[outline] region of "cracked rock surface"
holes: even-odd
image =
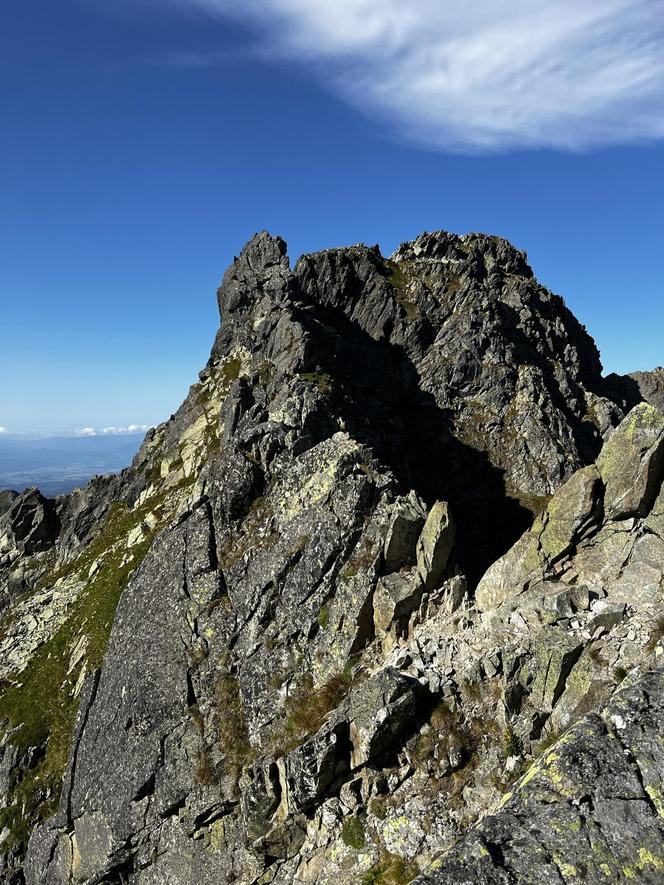
[[[151,885],[196,883],[382,885],[421,882],[658,882],[664,878],[662,803],[664,508],[664,419],[659,372],[604,378],[595,344],[559,298],[537,283],[524,255],[502,239],[480,235],[424,234],[385,259],[376,247],[356,246],[303,256],[291,267],[283,241],[264,232],[252,238],[226,273],[218,294],[222,322],[208,363],[175,415],[149,433],[131,468],[50,502],[36,490],[3,496],[0,516],[0,878],[11,885]]]
[[[563,883],[573,881],[593,883],[635,881],[653,883],[661,882],[664,875],[664,825],[661,786],[664,773],[664,753],[660,739],[664,726],[664,671],[656,668],[616,693],[606,705],[576,722],[529,770],[511,793],[506,794],[498,811],[485,819],[431,867],[431,871],[415,880],[422,885],[464,882],[500,883],[517,881]]]

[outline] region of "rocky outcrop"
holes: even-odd
[[[607,377],[607,389],[611,391],[610,395],[613,400],[620,402],[623,409],[628,410],[640,402],[644,401],[654,406],[662,412],[664,408],[664,367],[659,367],[650,371],[636,372],[622,376],[612,374]]]
[[[33,488],[13,497],[0,518],[0,570],[7,570],[7,579],[0,589],[0,610],[10,604],[11,600],[30,587],[29,564],[27,575],[25,570],[26,560],[35,554],[48,550],[54,545],[59,529],[59,522],[54,501],[44,497],[37,488]]]
[[[422,581],[425,590],[431,590],[439,585],[444,574],[453,545],[455,532],[455,524],[450,512],[447,502],[437,501],[433,506],[427,517],[418,541],[416,550],[418,575]]]
[[[385,260],[377,249],[359,246],[303,256],[290,271],[283,241],[259,234],[228,271],[218,295],[224,322],[213,348],[212,361],[226,356],[238,345],[275,362],[278,371],[294,371],[321,387],[333,415],[356,440],[371,446],[380,461],[391,468],[405,489],[413,488],[428,501],[448,500],[460,528],[457,555],[464,559],[464,570],[475,577],[513,541],[513,531],[527,527],[533,509],[578,467],[594,459],[606,434],[622,415],[620,408],[607,398],[598,355],[592,341],[559,299],[536,283],[523,255],[503,240],[477,235],[462,237],[441,233],[423,235]]]
[[[476,603],[481,610],[489,610],[513,601],[536,586],[555,579],[571,584],[592,584],[603,589],[607,583],[620,581],[627,589],[631,577],[636,597],[651,585],[660,586],[664,557],[662,537],[655,532],[664,466],[664,414],[648,404],[640,404],[634,408],[604,446],[596,465],[580,470],[554,495],[541,515],[509,552],[490,567],[476,589]]]
[[[648,372],[636,372],[626,376],[637,385],[638,391],[638,397],[659,409],[660,411],[664,411],[664,367],[659,367]]]
[[[28,556],[53,546],[58,530],[58,524],[53,501],[46,498],[34,487],[24,492],[16,498],[8,509],[4,521],[7,537],[6,544],[15,550],[15,556]]]
[[[385,260],[377,248],[359,246],[303,256],[291,270],[284,241],[264,233],[250,241],[225,275],[218,295],[222,321],[207,365],[176,415],[150,433],[129,470],[41,506],[54,520],[45,536],[35,507],[22,538],[8,528],[0,574],[9,604],[0,632],[0,789],[5,805],[0,821],[3,874],[9,883],[293,883],[404,883],[435,865],[481,815],[516,813],[547,747],[567,729],[581,741],[585,715],[599,716],[629,670],[646,673],[659,662],[658,603],[662,578],[662,416],[654,406],[633,404],[603,378],[595,345],[558,298],[537,284],[523,254],[499,238],[426,233]],[[14,527],[18,498],[0,524]]]
[[[661,412],[649,405],[643,404],[634,409],[604,447],[598,460],[597,468],[604,487],[604,513],[606,517],[617,519],[642,516],[648,514],[659,491],[664,464],[664,423]]]
[[[0,491],[0,516],[2,516],[12,505],[20,493],[10,489]]]

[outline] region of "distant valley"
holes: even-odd
[[[86,483],[94,475],[116,472],[129,465],[144,436],[143,432],[130,434],[83,437],[54,436],[50,437],[32,437],[15,435],[0,437],[0,489],[11,489],[21,491],[32,486],[38,486],[45,495],[52,497],[66,493]]]

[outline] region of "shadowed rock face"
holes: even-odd
[[[247,244],[224,277],[218,295],[222,321],[207,366],[174,417],[150,433],[130,469],[54,501],[20,496],[0,519],[0,571],[7,608],[0,635],[0,768],[2,876],[12,884],[97,883],[393,883],[410,881],[422,871],[433,881],[514,881],[522,863],[502,837],[534,818],[543,832],[524,842],[543,881],[573,881],[582,871],[659,870],[659,823],[648,808],[620,804],[656,794],[661,776],[651,733],[658,725],[659,606],[664,558],[662,486],[664,417],[623,379],[605,382],[594,343],[558,298],[537,284],[523,254],[498,237],[425,234],[385,260],[376,247],[357,246],[303,256],[291,269],[284,241],[262,232]],[[615,847],[611,827],[623,817],[645,834],[642,846]],[[613,712],[635,724],[625,739],[636,762],[615,750]],[[584,845],[601,828],[603,858],[593,866]],[[558,832],[569,809],[555,791],[574,804],[573,837]],[[590,788],[589,758],[604,777]],[[479,816],[498,810],[482,827],[469,831]]]
[[[238,344],[274,360],[279,369],[326,379],[330,411],[357,440],[368,445],[395,474],[404,488],[413,488],[430,503],[439,498],[449,500],[460,527],[457,553],[466,572],[475,578],[529,523],[532,510],[578,467],[595,459],[604,436],[623,414],[605,395],[600,362],[594,343],[558,298],[537,284],[523,254],[498,238],[473,235],[463,238],[441,233],[425,235],[401,247],[386,261],[377,249],[360,246],[303,256],[290,272],[283,242],[262,234],[253,240],[226,275],[218,296],[223,322],[212,353],[213,361],[227,354]]]
[[[20,554],[27,555],[47,549],[53,545],[58,532],[58,523],[53,502],[42,495],[37,488],[33,488],[26,491],[15,499],[8,510],[6,523],[14,546]]]
[[[662,411],[664,410],[664,367],[658,367],[650,371],[636,372],[623,376],[612,374],[607,377],[606,381],[611,393],[611,397],[622,404],[623,409],[628,410],[641,401],[645,401]]]

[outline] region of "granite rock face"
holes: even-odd
[[[432,871],[415,880],[422,885],[449,885],[453,883],[566,882],[606,883],[635,881],[656,884],[664,879],[664,826],[661,788],[664,780],[664,754],[660,740],[664,724],[664,671],[655,669],[623,689],[598,711],[584,716],[553,745],[504,798],[499,811],[485,819],[434,865]]]
[[[536,282],[523,254],[498,237],[424,234],[385,260],[376,247],[356,246],[303,256],[291,269],[284,241],[262,232],[247,244],[224,277],[218,296],[222,321],[207,365],[177,413],[149,434],[129,469],[50,502],[33,489],[11,501],[0,519],[0,591],[4,612],[0,635],[0,871],[10,885],[209,883],[404,883],[422,874],[426,881],[528,881],[527,862],[542,881],[617,881],[661,872],[660,829],[660,609],[664,564],[664,419],[646,382],[602,377],[596,346],[561,301]]]

